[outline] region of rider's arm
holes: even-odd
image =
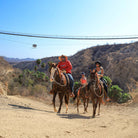
[[[96,74],[97,78],[98,78],[99,78],[97,72]],[[98,79],[98,83],[100,83],[100,80]]]
[[[60,67],[60,61],[57,66],[59,69]]]
[[[86,84],[87,82],[87,77],[86,79]]]
[[[93,69],[93,72],[97,71],[95,70],[97,69]]]
[[[68,59],[67,64],[66,70],[67,68],[67,70],[71,70],[72,69],[72,65],[70,61]]]
[[[103,67],[101,70],[101,77],[103,77],[104,73]]]

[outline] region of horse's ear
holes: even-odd
[[[48,62],[48,65],[51,66],[52,66],[52,62]]]
[[[90,73],[92,73],[92,70],[90,68]]]
[[[57,62],[55,66],[56,66],[57,68],[58,64]]]

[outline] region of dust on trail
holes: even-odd
[[[88,113],[83,114],[83,105],[80,106],[80,114],[75,113],[77,112],[75,107],[69,104],[69,110],[67,115],[65,112],[65,108],[63,105],[62,109],[61,114],[57,114],[53,112],[53,107],[44,103],[36,101],[26,98],[15,96],[10,96],[6,97],[0,96],[0,138],[56,138],[54,137],[67,138],[71,137],[78,138],[107,138],[138,138],[138,104],[133,105],[129,106],[112,106],[110,105],[101,107],[101,115],[93,119],[91,118],[92,114],[92,106],[93,105],[89,104]]]

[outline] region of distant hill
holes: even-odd
[[[89,76],[89,69],[93,69],[95,67],[94,63],[98,60],[102,62],[104,68],[105,74],[106,75],[107,75],[113,80],[113,84],[117,84],[123,89],[126,91],[130,91],[138,86],[138,42],[134,42],[136,43],[124,44],[119,44],[109,45],[97,46],[82,50],[78,52],[74,55],[69,57],[69,60],[71,60],[73,66],[72,73],[75,80],[79,80],[81,71],[82,72],[86,72],[86,75]],[[17,63],[14,67],[22,69],[34,69],[34,66],[37,64],[33,61],[31,62],[23,62]],[[58,62],[58,57],[51,57],[47,58],[43,58],[42,61],[42,62],[46,63],[46,67],[44,69],[40,69],[38,70],[43,71],[49,74],[48,71],[48,63],[49,61]]]
[[[16,62],[20,63],[18,62],[29,61],[34,61],[36,59],[30,58],[25,58],[23,59],[15,58],[3,57],[7,62],[12,63],[18,63]]]

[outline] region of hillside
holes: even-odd
[[[126,91],[130,91],[134,89],[136,89],[138,80],[138,42],[134,42],[136,43],[125,44],[121,44],[107,45],[93,47],[80,51],[74,55],[69,57],[69,60],[71,60],[73,67],[73,71],[72,69],[74,79],[77,80],[79,80],[81,71],[82,72],[86,72],[87,77],[89,74],[89,69],[93,69],[94,67],[94,62],[98,60],[100,60],[102,63],[105,70],[105,74],[109,76],[110,76],[113,81],[113,84],[117,84],[123,89]],[[23,62],[17,63],[14,67],[22,69],[33,69],[35,65],[35,61],[31,61],[33,62]],[[50,57],[48,58],[44,58],[43,57],[42,62],[46,63],[46,65],[45,69],[41,69],[39,70],[46,72],[48,75],[48,63],[49,61],[58,62],[58,57]]]
[[[1,57],[0,58],[0,94],[4,95],[2,94],[6,95],[7,93],[8,85],[9,75],[7,75],[11,72],[13,72],[13,69],[11,65]]]

